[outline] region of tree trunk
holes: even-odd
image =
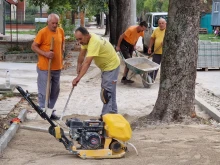
[[[72,24],[75,24],[75,11],[73,9],[71,12],[71,20]]]
[[[112,43],[114,46],[116,42],[116,29],[117,27],[114,22],[117,22],[117,0],[109,0],[109,17],[110,27],[109,25],[110,29],[110,35],[109,39],[110,43]]]
[[[164,40],[163,51],[163,55],[161,67],[160,85],[158,97],[154,109],[148,117],[154,120],[159,120],[163,122],[181,121],[186,117],[195,115],[194,101],[195,97],[195,85],[196,73],[198,50],[199,17],[200,5],[200,0],[180,0],[169,0],[169,8],[168,21],[167,28]]]
[[[85,16],[84,11],[81,11],[80,14],[80,26],[85,27],[85,19],[84,21]]]
[[[106,14],[106,24],[105,35],[109,35],[110,31],[109,24],[109,14],[108,13],[104,13]]]
[[[42,4],[40,4],[40,18],[42,18]]]
[[[110,28],[110,39],[109,37],[110,42],[114,45],[116,45],[119,37],[130,25],[131,16],[130,15],[130,11],[131,1],[123,0],[109,0],[109,10]]]

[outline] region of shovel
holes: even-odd
[[[72,94],[74,88],[72,88],[68,98],[65,106],[62,114],[60,118],[60,121],[62,121],[62,119],[66,110],[68,103]]]
[[[162,44],[156,48],[154,52],[149,55],[148,59],[152,57],[155,53],[157,51],[162,47]]]
[[[51,74],[51,63],[52,59],[49,59],[48,70],[47,85],[46,89],[46,93],[45,108],[45,112],[47,112],[48,107],[48,103],[50,92],[50,88]],[[50,51],[53,51],[54,45],[54,37],[52,37],[51,40]]]

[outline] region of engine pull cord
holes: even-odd
[[[125,144],[123,145],[130,144],[128,145],[132,146],[132,149],[133,147],[135,151],[137,156],[139,155],[137,150],[135,146],[131,143],[127,142],[122,142],[122,141],[115,138],[112,139],[114,139],[120,143]]]
[[[126,142],[128,144],[133,147],[136,152],[137,157],[138,156],[138,152],[136,148],[132,143]]]

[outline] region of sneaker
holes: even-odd
[[[61,118],[57,116],[58,115],[52,114],[50,118],[52,120],[59,120]]]
[[[59,117],[53,112],[55,111],[54,109],[50,117],[51,120],[59,120],[61,118]]]
[[[133,80],[123,79],[122,78],[121,83],[126,84],[130,83],[134,83],[134,81]]]

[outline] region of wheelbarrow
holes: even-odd
[[[121,56],[127,67],[131,72],[131,74],[129,78],[127,79],[131,79],[134,76],[138,74],[141,77],[143,85],[146,88],[150,88],[154,83],[155,77],[155,71],[159,69],[160,65],[152,61],[145,57],[141,57],[137,55],[139,54],[135,51],[137,57],[130,58],[126,59],[124,58],[122,53],[119,50],[119,55]]]

